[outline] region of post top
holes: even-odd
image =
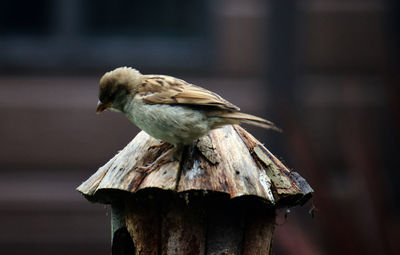
[[[238,125],[233,125],[214,130],[194,143],[192,147],[183,158],[181,164],[177,161],[155,166],[154,170],[146,174],[137,169],[153,162],[164,152],[169,149],[170,145],[166,144],[160,146],[160,141],[151,137],[142,131],[122,150],[118,153],[87,180],[76,189],[89,200],[101,203],[110,203],[122,193],[127,194],[134,194],[139,191],[155,189],[182,193],[194,191],[226,193],[231,198],[255,196],[276,207],[301,205],[311,197],[313,191],[304,178],[297,173],[288,169],[254,137]]]

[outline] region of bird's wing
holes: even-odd
[[[173,77],[160,75],[144,75],[142,84],[138,87],[138,94],[146,103],[153,104],[179,104],[192,105],[215,106],[219,108],[235,111],[239,111],[240,109],[215,93]]]

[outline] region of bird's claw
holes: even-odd
[[[158,149],[162,147],[166,144],[168,144],[166,142],[162,141],[161,140],[160,144],[156,144],[156,145],[149,146],[148,151],[154,149]]]

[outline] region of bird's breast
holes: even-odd
[[[147,104],[142,101],[137,99],[133,99],[125,107],[124,112],[128,119],[144,131],[153,137],[175,145],[180,144],[190,144],[194,140],[208,133],[210,130],[209,124],[206,116],[202,110],[194,109],[188,106],[163,104]]]

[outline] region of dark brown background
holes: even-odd
[[[317,209],[314,220],[308,214],[311,203],[293,210],[285,220],[285,212],[279,213],[274,244],[274,254],[394,254],[399,248],[398,239],[400,235],[399,209],[400,192],[397,182],[400,176],[397,161],[399,141],[399,30],[400,25],[398,0],[330,0],[274,1],[252,0],[185,1],[179,0],[134,2],[130,1],[51,0],[21,1],[2,1],[0,11],[0,235],[0,254],[110,254],[110,235],[109,210],[106,206],[89,203],[75,191],[76,187],[129,142],[139,131],[121,115],[108,112],[99,116],[94,115],[97,99],[98,80],[104,72],[123,65],[134,66],[144,73],[171,74],[217,92],[249,113],[270,119],[284,130],[282,134],[246,127],[288,166],[302,174],[316,191],[313,202]]]

